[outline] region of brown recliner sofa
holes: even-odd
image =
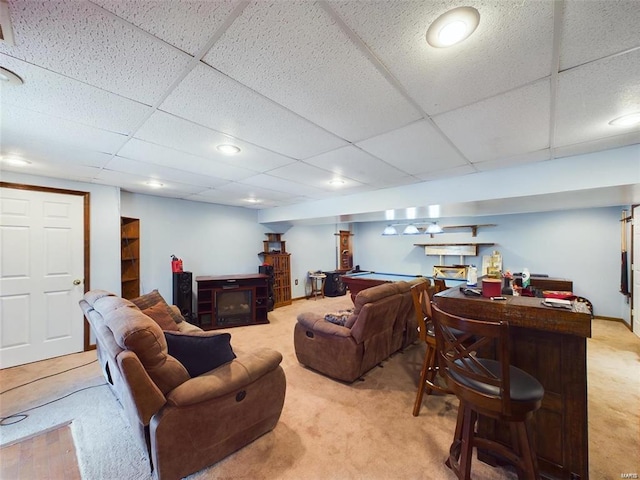
[[[294,328],[294,345],[297,358],[300,363],[327,376],[350,383],[354,381],[395,352],[414,342],[418,336],[410,289],[413,283],[428,281],[425,277],[409,282],[386,283],[360,291],[355,299],[353,313],[346,318],[344,325],[333,323],[325,319],[325,315],[312,312],[301,313]]]
[[[266,348],[250,352],[233,351],[234,358],[212,370],[192,378],[183,364],[168,354],[167,343],[163,329],[133,303],[103,290],[93,290],[86,293],[79,303],[95,334],[98,359],[107,381],[121,404],[141,446],[147,451],[155,478],[172,480],[181,478],[215,463],[273,429],[279,420],[284,401],[286,385],[285,375],[281,366],[282,357],[280,353]],[[177,319],[177,336],[208,337],[220,334],[215,332],[205,332],[193,325]]]

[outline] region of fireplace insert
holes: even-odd
[[[233,326],[244,325],[252,323],[254,315],[253,310],[254,303],[253,298],[253,289],[244,289],[234,288],[232,289],[223,289],[215,292],[216,320],[217,325],[222,326]]]

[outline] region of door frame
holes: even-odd
[[[90,192],[72,190],[42,186],[6,182],[0,181],[0,187],[22,190],[37,191],[57,194],[74,195],[83,197],[83,218],[84,270],[84,292],[90,291]],[[84,351],[95,349],[95,345],[91,345],[90,340],[90,328],[88,322],[84,318]]]

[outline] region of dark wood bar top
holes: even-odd
[[[506,296],[506,300],[494,300],[480,296],[464,295],[459,288],[455,287],[439,293],[434,297],[435,303],[444,310],[453,314],[483,320],[507,320],[511,326],[521,327],[544,331],[574,335],[587,338],[591,337],[591,316],[586,306],[577,302],[572,302],[572,310],[543,305],[544,298],[519,296]]]

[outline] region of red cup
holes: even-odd
[[[491,278],[487,278],[482,280],[482,296],[487,297],[493,297],[500,296],[502,288],[502,283],[501,279]]]

